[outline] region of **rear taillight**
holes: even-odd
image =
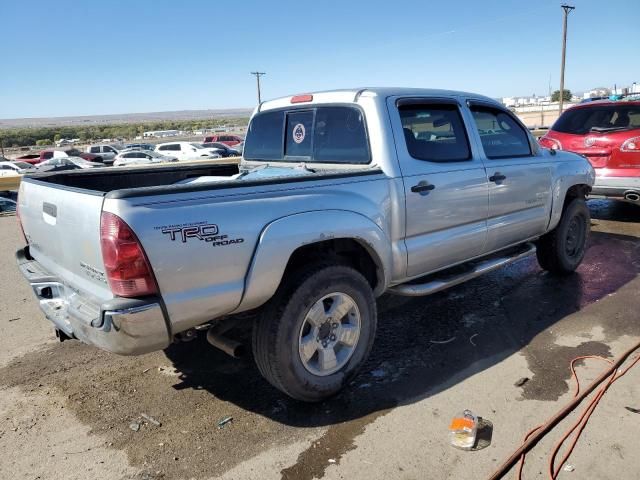
[[[158,290],[157,284],[151,270],[148,260],[138,239],[128,225],[120,217],[108,212],[103,212],[101,218],[101,246],[106,275],[110,288],[114,294],[123,297],[134,297],[157,294]]]
[[[640,136],[638,137],[633,137],[628,139],[621,145],[620,150],[623,152],[631,152],[640,153]]]
[[[560,150],[563,148],[562,147],[561,143],[557,140],[547,136],[544,136],[539,139],[539,143],[542,147],[556,150]]]

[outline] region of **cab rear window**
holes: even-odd
[[[258,114],[251,120],[245,143],[244,158],[250,160],[283,161],[299,161],[325,163],[366,164],[370,162],[370,154],[363,114],[358,108],[342,106],[315,107],[286,110],[270,111]]]

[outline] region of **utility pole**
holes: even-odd
[[[567,22],[568,16],[571,11],[576,8],[567,4],[563,4],[561,7],[564,13],[563,24],[563,34],[562,57],[561,65],[560,86],[559,111],[561,115],[563,111],[563,107],[564,83],[565,63],[566,51],[567,27]]]
[[[263,72],[256,71],[254,72],[250,72],[251,74],[256,76],[257,84],[258,103],[260,104],[261,102],[261,92],[260,81],[260,77],[266,74],[267,73]]]

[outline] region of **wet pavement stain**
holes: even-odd
[[[299,455],[295,464],[281,471],[281,480],[311,480],[315,478],[322,478],[327,467],[333,464],[339,464],[343,455],[356,448],[355,439],[364,432],[366,426],[372,423],[378,418],[388,413],[394,407],[390,407],[364,416],[347,423],[343,423],[330,427],[319,439],[315,441],[304,451]]]

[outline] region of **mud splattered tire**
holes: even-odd
[[[275,387],[295,399],[308,402],[317,402],[336,394],[354,377],[369,355],[374,339],[377,321],[376,302],[370,285],[358,271],[346,266],[325,264],[308,268],[294,274],[284,282],[274,297],[264,308],[254,326],[252,344],[255,361],[262,375]]]
[[[537,257],[540,267],[556,275],[566,275],[575,271],[582,261],[586,251],[586,245],[590,230],[590,214],[584,198],[575,198],[564,209],[560,222],[556,228],[539,239],[537,243]]]

